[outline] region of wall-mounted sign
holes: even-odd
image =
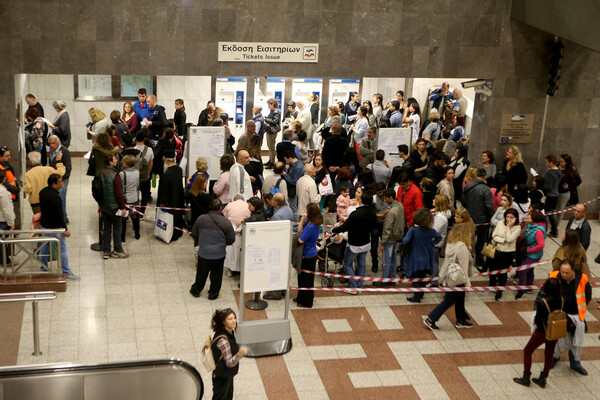
[[[503,114],[501,120],[500,143],[531,143],[531,138],[534,122],[534,114]]]
[[[318,63],[318,50],[319,48],[317,43],[273,43],[251,42],[218,42],[218,62],[277,62]]]

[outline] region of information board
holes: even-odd
[[[377,136],[377,149],[381,149],[385,151],[385,159],[391,168],[402,165],[402,160],[398,155],[398,146],[404,144],[411,148],[411,128],[402,128],[394,127],[392,128],[379,128]]]
[[[244,293],[248,293],[264,291],[287,290],[289,283],[291,264],[292,221],[269,221],[267,222],[257,222],[244,224],[242,233],[241,288]]]
[[[534,114],[503,114],[501,120],[500,143],[531,143],[531,137],[533,130],[534,118]]]
[[[188,134],[188,140],[186,143],[187,167],[187,176],[191,176],[196,170],[196,161],[198,157],[204,157],[208,164],[208,173],[211,180],[216,180],[220,174],[220,158],[225,154],[226,144],[226,127],[220,126],[221,127],[190,126]]]

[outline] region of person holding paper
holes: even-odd
[[[121,179],[116,168],[118,162],[116,156],[113,155],[105,161],[106,165],[100,172],[98,176],[102,183],[102,203],[100,204],[101,216],[103,224],[103,231],[104,259],[115,258],[127,258],[128,254],[124,252],[121,239],[122,225],[122,217],[116,214],[120,209],[121,215],[125,215],[126,207],[122,194],[122,188]],[[111,252],[111,231],[112,233],[114,251]]]

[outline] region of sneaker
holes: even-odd
[[[354,289],[348,288],[344,288],[343,291],[344,292],[348,294],[355,295],[359,294],[358,293],[358,291]]]
[[[64,275],[66,279],[71,280],[79,280],[81,279],[80,276],[77,275],[73,273],[69,273]]]
[[[109,253],[105,252],[103,256],[103,259],[109,259],[111,257],[111,253]]]
[[[433,322],[430,318],[426,317],[423,321],[426,326],[431,330],[439,330],[439,328],[434,321]]]
[[[460,321],[456,323],[455,327],[458,328],[473,328],[473,324],[466,321]]]
[[[524,295],[524,291],[518,290],[515,296],[515,300],[517,300],[521,299]]]
[[[113,251],[111,254],[111,257],[116,258],[120,258],[122,259],[130,257],[128,253],[122,252]]]

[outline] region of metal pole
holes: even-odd
[[[3,256],[3,261],[2,259],[3,265],[3,281],[6,282],[7,280],[6,267],[7,269],[7,253],[6,255],[7,247],[4,241],[2,241],[1,246],[2,246]]]
[[[38,318],[39,314],[38,305],[38,301],[33,300],[32,304],[33,320],[33,328],[34,348],[34,352],[31,354],[34,356],[38,356],[42,354],[40,350],[39,337],[39,323]]]
[[[540,162],[543,160],[542,156],[543,138],[544,140],[545,129],[547,114],[548,106],[550,97],[547,93],[546,95],[545,104],[541,131],[539,145],[537,160],[538,163],[537,166],[539,169],[541,166]]]

